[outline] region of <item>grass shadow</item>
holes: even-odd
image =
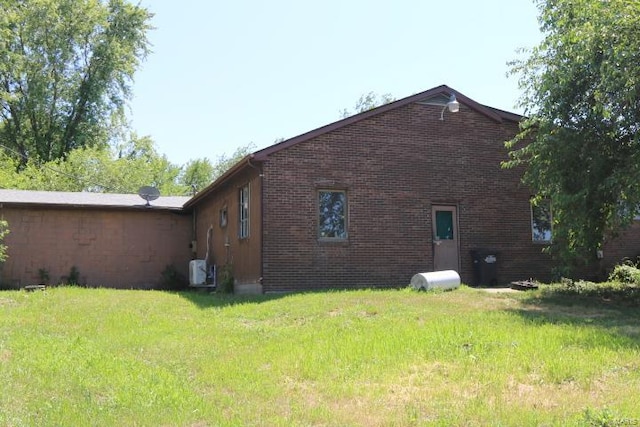
[[[388,288],[378,287],[363,287],[353,288],[346,287],[342,288],[323,288],[304,290],[293,292],[283,292],[263,294],[236,294],[217,292],[209,292],[205,290],[191,289],[175,291],[175,293],[190,301],[199,307],[204,309],[209,308],[218,308],[237,305],[248,304],[256,304],[308,294],[326,294],[359,291],[368,292],[386,292],[391,290],[404,291],[408,289],[407,287]],[[428,292],[437,293],[441,291],[437,289]]]
[[[214,292],[208,292],[201,290],[183,290],[175,293],[202,309],[213,308],[220,308],[238,305],[251,304],[257,304],[266,302],[281,298],[289,294],[244,294],[240,295],[234,294]]]
[[[629,298],[625,292],[618,292],[602,289],[596,292],[577,293],[566,289],[549,287],[520,296],[521,307],[506,310],[517,314],[532,324],[562,324],[580,327],[591,327],[599,329],[612,336],[623,338],[626,347],[640,349],[640,312],[635,298]]]

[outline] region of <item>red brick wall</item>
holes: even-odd
[[[137,211],[27,208],[13,208],[4,206],[0,211],[4,219],[8,221],[10,233],[5,239],[9,257],[2,267],[2,283],[6,286],[16,287],[40,283],[39,269],[45,269],[50,276],[49,285],[63,282],[73,266],[79,271],[81,284],[121,288],[154,288],[162,286],[161,272],[169,265],[175,266],[178,271],[186,277],[190,252],[188,245],[191,238],[191,216],[162,211],[144,210]]]
[[[600,278],[606,278],[615,265],[622,262],[626,258],[636,260],[640,255],[640,221],[635,220],[628,229],[621,233],[618,237],[607,242],[603,248],[604,258],[601,263]]]
[[[473,266],[470,250],[474,248],[489,248],[498,252],[498,279],[500,283],[531,278],[549,279],[551,268],[548,256],[541,254],[542,246],[531,242],[529,191],[521,185],[519,171],[502,169],[499,163],[507,158],[504,143],[519,130],[516,123],[500,124],[462,105],[459,113],[445,112],[445,121],[439,121],[441,107],[411,104],[353,124],[274,153],[264,164],[264,259],[263,284],[265,292],[335,287],[405,286],[414,274],[433,270],[431,209],[434,204],[457,205],[459,226],[461,274],[464,283],[473,283]],[[347,190],[349,212],[348,241],[344,243],[320,243],[317,238],[317,192],[320,187]]]

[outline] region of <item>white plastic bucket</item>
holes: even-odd
[[[460,277],[456,271],[452,270],[446,270],[442,271],[438,271],[414,274],[411,280],[411,285],[414,289],[419,290],[423,289],[426,290],[437,288],[449,290],[450,289],[455,289],[459,287],[461,282]]]

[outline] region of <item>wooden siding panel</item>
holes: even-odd
[[[222,188],[200,201],[195,208],[196,216],[197,259],[204,259],[207,251],[207,232],[212,226],[213,232],[213,238],[210,247],[210,262],[220,267],[228,264],[232,265],[234,277],[238,286],[249,285],[259,285],[261,276],[261,241],[262,237],[261,208],[261,178],[259,172],[252,168],[249,172],[238,174]],[[239,239],[239,189],[247,183],[250,187],[250,207],[249,238]],[[225,206],[227,210],[227,224],[224,228],[220,224],[220,212]]]

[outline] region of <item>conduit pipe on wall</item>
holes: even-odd
[[[211,244],[214,228],[213,230],[213,225],[211,224],[207,232],[206,243],[206,251],[205,258],[204,258],[207,265],[207,269],[209,268],[211,264],[210,259],[210,254],[211,256],[210,249]]]

